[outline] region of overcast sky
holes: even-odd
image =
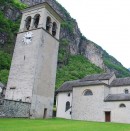
[[[56,0],[64,7],[65,7],[72,17],[77,20],[79,27],[84,36],[99,45],[111,55],[113,56],[123,64],[126,68],[130,68],[130,0]]]

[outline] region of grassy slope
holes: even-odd
[[[63,120],[65,119],[56,119],[38,120],[20,119],[0,119],[0,131],[130,131],[130,126],[129,124],[125,124],[109,123],[89,122],[83,121]]]

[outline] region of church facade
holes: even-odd
[[[83,120],[91,121],[106,122],[107,122],[130,123],[130,79],[129,77],[125,78],[116,78],[115,74],[113,73],[104,74],[99,74],[86,76],[85,78],[79,80],[66,82],[56,91],[57,95],[57,117],[66,118],[66,119]]]

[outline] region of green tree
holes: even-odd
[[[6,70],[1,70],[0,73],[0,81],[5,84],[7,84],[8,77],[9,73],[9,70],[8,70],[4,69]]]

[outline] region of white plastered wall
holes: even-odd
[[[108,102],[104,102],[104,98],[106,97],[107,93],[109,93],[109,87],[106,87],[102,85],[99,85],[95,86],[89,86],[83,87],[73,88],[73,92],[72,113],[72,119],[81,120],[94,121],[105,122],[105,112],[110,111],[111,113],[111,122],[124,123],[130,123],[130,112],[129,114],[130,108],[130,101],[118,101]],[[90,89],[93,93],[93,95],[91,96],[83,96],[83,91],[87,89]],[[117,95],[118,92],[119,94],[122,89],[123,88],[117,87],[116,86],[114,90]],[[124,108],[120,108],[119,105],[123,103],[127,106]],[[117,88],[119,88],[121,89],[119,89],[116,91]],[[124,88],[125,90],[125,87]]]
[[[124,123],[130,123],[130,112],[129,114],[130,110],[130,102],[128,101],[118,101],[114,102],[105,102],[104,112],[105,111],[110,111],[111,113],[111,122]],[[121,105],[119,104],[124,104],[127,106],[124,108],[118,107]]]
[[[98,85],[96,86],[79,87],[73,88],[73,97],[72,108],[73,106],[72,111],[72,119],[81,120],[95,121],[99,121],[103,122],[104,120],[104,115],[103,108],[105,105],[104,100],[103,102],[105,94],[104,93],[104,85]],[[90,89],[93,93],[93,95],[91,96],[85,96],[84,97],[83,92],[88,89]]]
[[[58,93],[57,98],[56,104],[57,108],[57,112],[56,116],[62,118],[71,119],[71,113],[70,115],[71,109],[71,108],[67,111],[65,111],[66,106],[66,102],[69,101],[71,106],[72,104],[72,92],[65,92],[61,93]],[[68,96],[68,93],[70,93],[70,96]]]
[[[125,89],[129,89],[128,90],[130,94],[130,86],[120,86],[118,87],[111,87],[110,90],[110,94],[120,94],[124,93]]]

